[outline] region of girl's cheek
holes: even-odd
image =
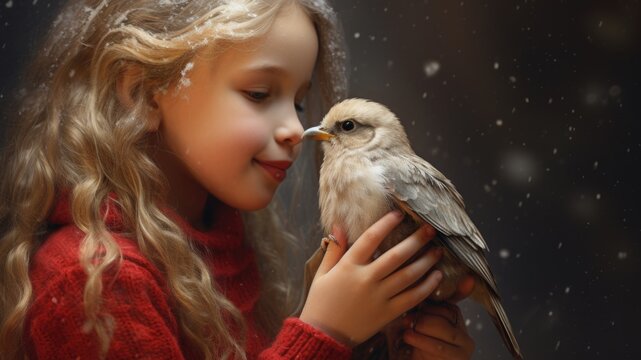
[[[266,125],[267,122],[261,123],[261,121],[256,121],[247,119],[247,121],[239,120],[238,127],[234,133],[236,133],[236,140],[239,147],[255,150],[258,148],[264,148],[269,142],[271,133]]]

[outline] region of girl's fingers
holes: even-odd
[[[382,281],[381,285],[386,293],[391,297],[395,296],[400,292],[416,282],[419,279],[435,265],[440,259],[442,255],[442,249],[432,249],[411,263],[400,269]]]
[[[345,253],[347,246],[347,239],[343,230],[339,226],[334,226],[331,235],[337,241],[329,241],[327,248],[315,276],[320,276],[325,274],[331,270],[335,266]]]
[[[371,264],[375,273],[375,277],[381,279],[386,277],[395,271],[400,266],[413,256],[420,249],[424,246],[435,236],[436,232],[434,228],[429,224],[421,227],[408,237],[384,253]]]
[[[461,348],[443,341],[419,333],[410,329],[403,333],[403,340],[409,345],[420,351],[424,358],[431,359],[448,359],[452,360],[461,359],[466,359],[464,352]]]
[[[427,303],[421,305],[419,314],[422,314],[422,316],[427,316],[431,318],[435,317],[439,317],[448,322],[453,326],[458,326],[463,323],[462,314],[458,306],[451,304],[447,302],[440,302],[442,303],[434,304]]]
[[[458,323],[454,325],[444,317],[436,315],[424,315],[417,320],[414,326],[414,331],[423,335],[431,337],[454,346],[461,347],[466,346],[469,339],[464,330],[458,327]],[[462,319],[459,319],[459,323],[463,323]]]
[[[474,342],[467,332],[460,309],[456,306],[446,302],[438,304],[422,304],[419,311],[411,314],[404,321],[404,326],[408,328],[403,335],[404,340],[410,345],[416,348],[414,354],[418,354],[426,358],[451,359],[469,359],[474,350]]]
[[[352,258],[353,261],[361,264],[368,263],[376,250],[385,237],[401,222],[404,216],[400,211],[396,210],[385,215],[365,231],[353,244],[348,251],[346,255]]]
[[[468,297],[473,292],[475,285],[475,281],[473,275],[467,275],[460,281],[457,287],[456,293],[449,299],[447,301],[454,304]]]
[[[427,298],[436,288],[442,279],[443,275],[439,270],[434,270],[423,280],[415,286],[405,290],[390,299],[389,303],[391,310],[399,315],[414,307]]]

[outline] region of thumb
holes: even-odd
[[[338,262],[342,257],[345,253],[347,249],[347,238],[344,231],[339,226],[335,225],[332,227],[332,231],[331,235],[336,241],[330,240],[325,253],[322,261],[316,273],[316,276],[323,275],[330,271]]]

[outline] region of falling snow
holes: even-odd
[[[638,110],[639,86],[633,75],[639,62],[637,44],[641,31],[632,14],[638,9],[635,1],[610,2],[606,7],[587,2],[580,10],[563,1],[555,5],[529,0],[516,3],[486,2],[377,2],[333,1],[343,22],[350,55],[350,91],[357,95],[377,99],[394,109],[410,132],[413,148],[451,178],[465,199],[466,208],[492,250],[488,257],[507,311],[527,358],[565,359],[572,358],[641,358],[632,336],[641,320],[635,312],[626,312],[639,297],[634,282],[640,232],[637,183],[641,152]],[[490,319],[466,308],[468,301],[460,303],[478,350],[473,357],[483,360],[508,358]],[[30,18],[52,14],[54,2],[5,0],[2,15],[3,36],[0,51],[2,58],[18,57],[10,39],[30,29],[18,27],[25,22],[12,18],[24,4],[32,3]],[[227,18],[245,19],[258,17],[244,6],[245,2],[228,0]],[[81,14],[87,19],[100,19],[112,1],[97,0]],[[192,86],[194,63],[188,62],[180,70],[176,90]],[[110,26],[131,25],[133,13],[111,13]],[[65,67],[69,73],[55,74],[80,82],[87,71]],[[0,105],[6,106],[13,95],[8,84],[0,90]],[[161,7],[187,4],[190,0],[156,0]],[[345,57],[334,38],[330,54]],[[31,38],[22,45],[35,53],[35,41]],[[7,62],[4,74],[21,70]],[[329,11],[324,1],[308,0]],[[194,29],[204,34],[211,22]],[[497,14],[513,17],[513,21],[498,19]],[[207,42],[191,42],[193,50]],[[69,18],[58,17],[60,24],[71,22]],[[49,301],[58,305],[63,299],[54,297]],[[26,90],[14,92],[23,97],[30,94]],[[416,47],[402,39],[416,39]],[[600,315],[586,320],[591,311]],[[78,32],[90,29],[80,24]],[[486,334],[474,334],[487,327]]]
[[[424,72],[427,77],[432,77],[436,75],[439,71],[441,66],[439,62],[435,61],[429,61],[425,63],[423,68]]]

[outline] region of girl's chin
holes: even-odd
[[[213,187],[207,190],[213,197],[229,206],[242,211],[255,211],[263,209],[269,206],[275,195],[278,189],[277,184],[266,183],[263,178],[259,178],[260,181],[252,181],[253,179],[235,184],[229,184],[225,191],[218,191],[221,187],[215,188]]]
[[[273,192],[269,194],[261,194],[249,199],[240,199],[237,201],[231,201],[227,204],[239,210],[244,211],[254,211],[261,210],[267,207],[271,202],[275,193]]]

